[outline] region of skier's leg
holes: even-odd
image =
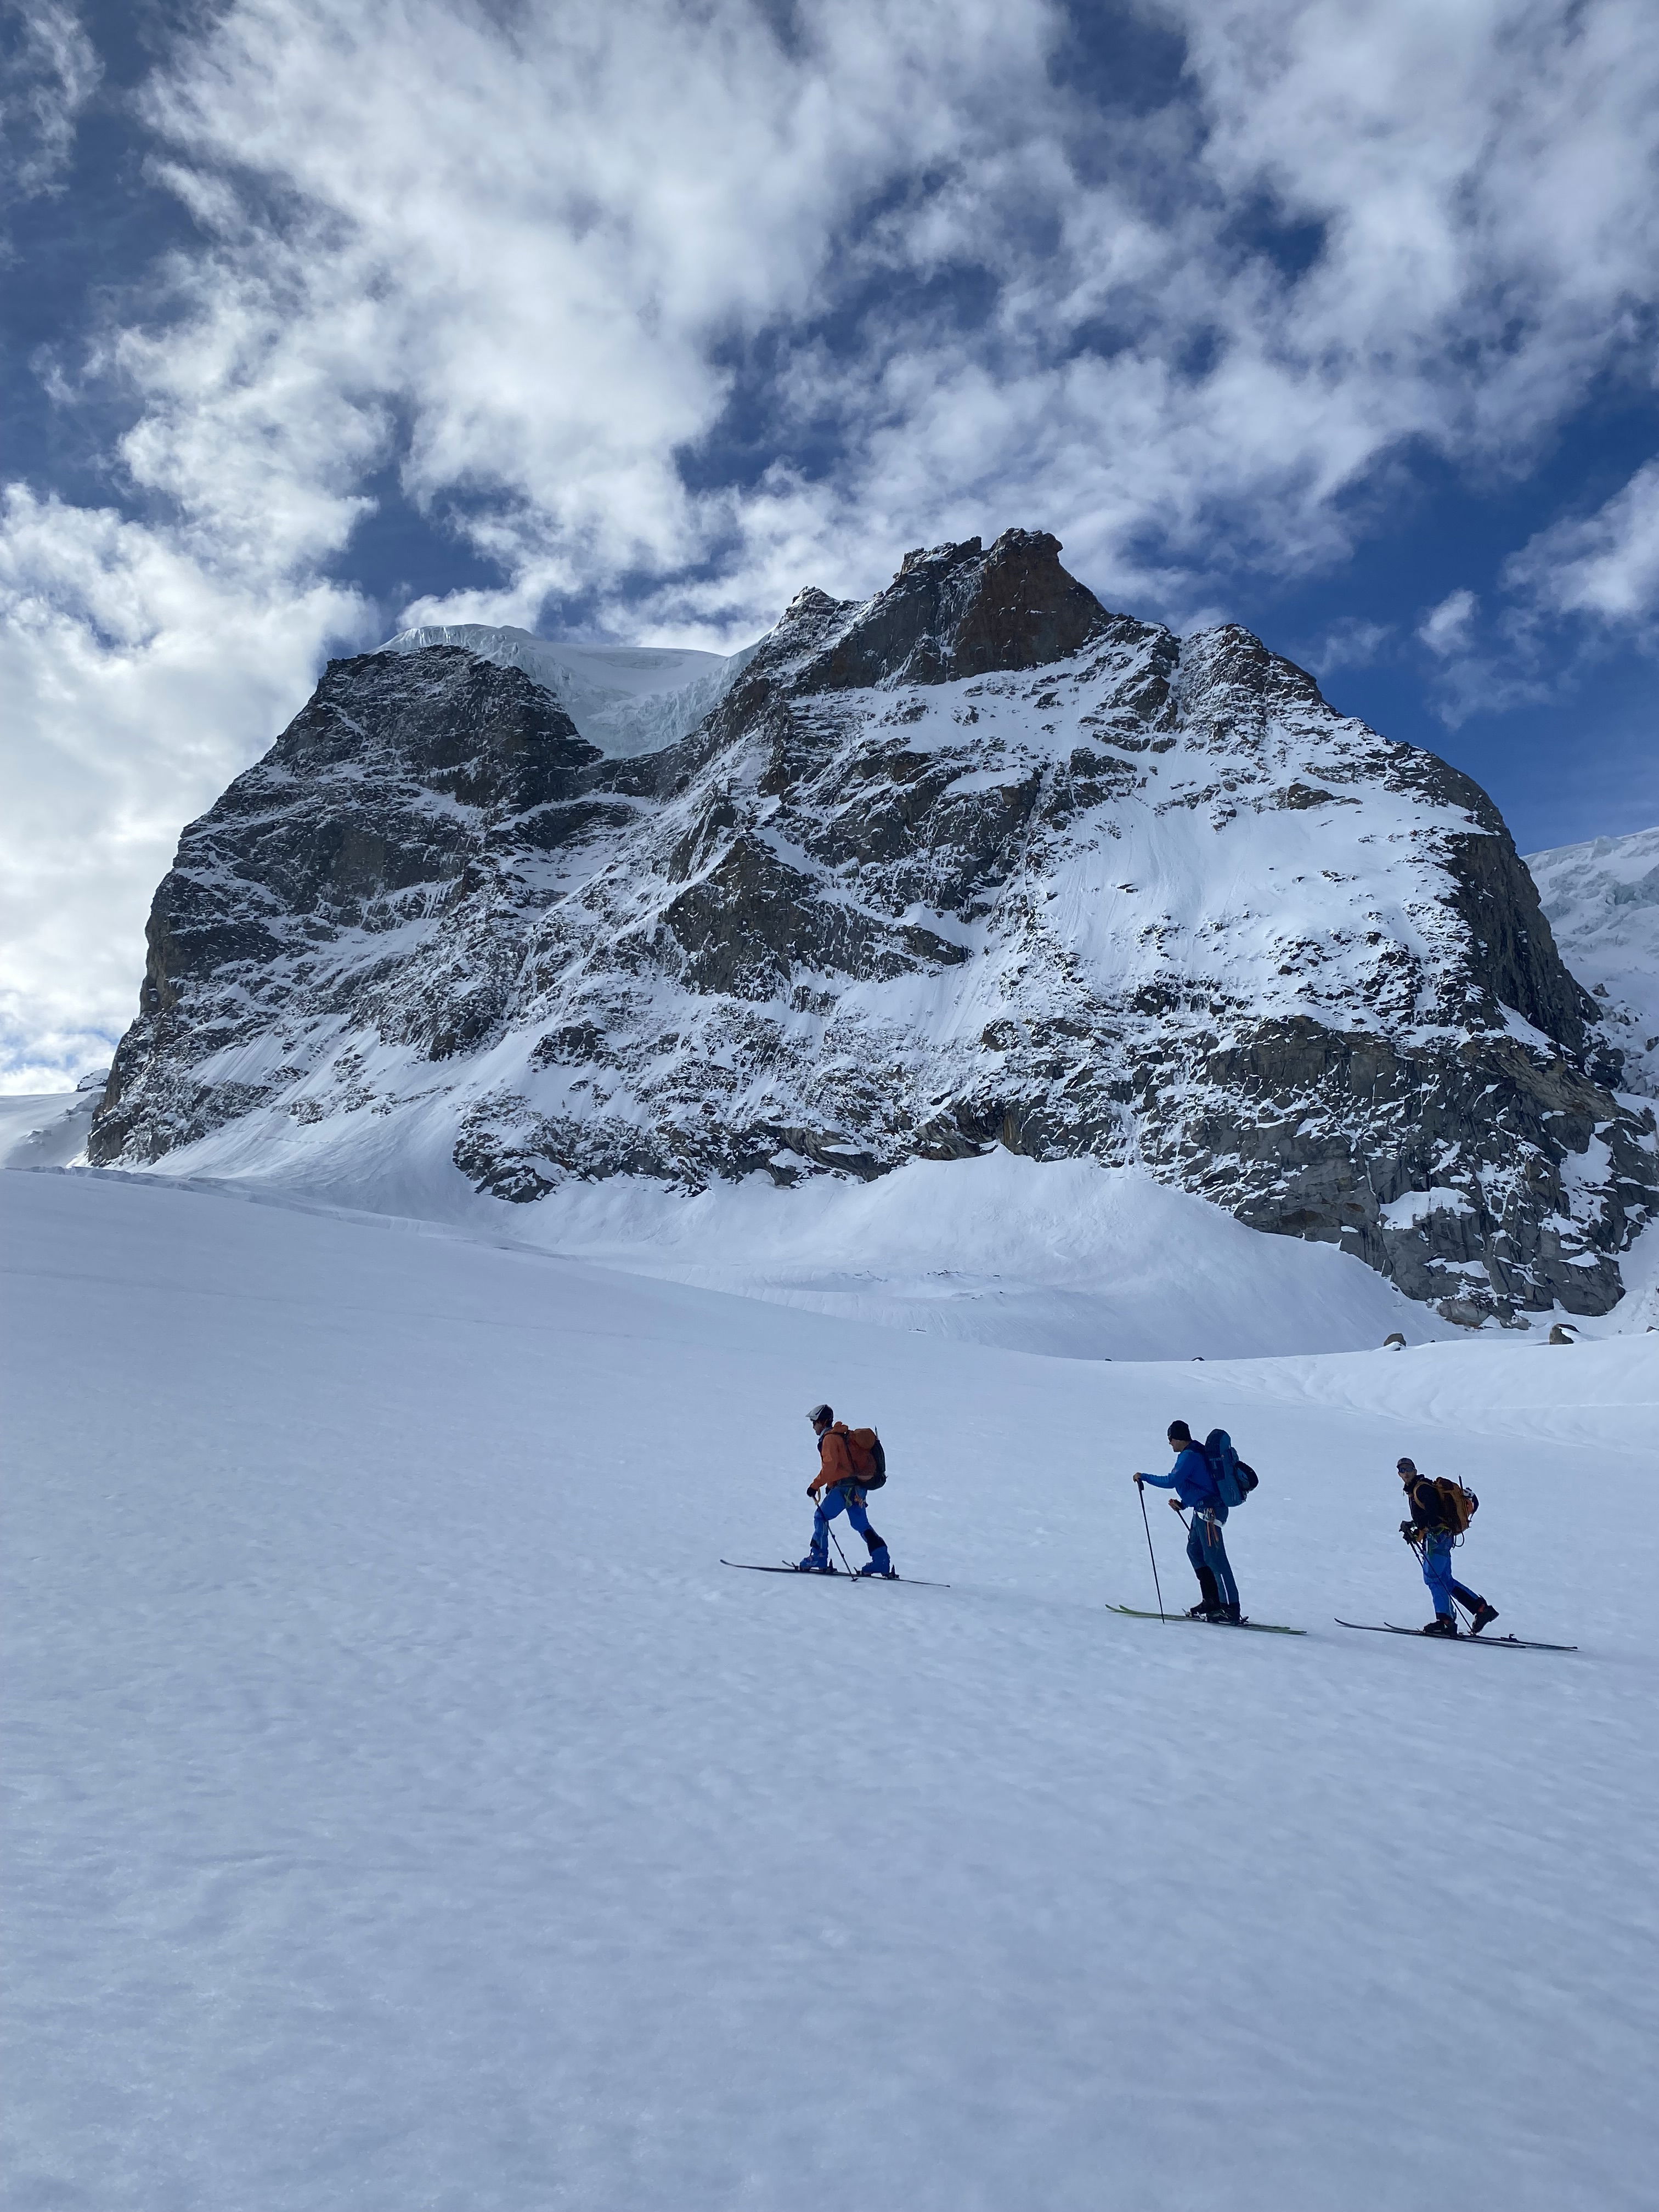
[[[862,1535],[871,1556],[866,1571],[884,1576],[890,1572],[890,1559],[885,1544],[870,1523],[865,1505],[861,1499],[849,1499],[848,1504],[848,1522]]]
[[[1239,1616],[1239,1601],[1237,1585],[1225,1550],[1219,1517],[1208,1524],[1207,1562],[1213,1576],[1223,1603],[1235,1620]]]
[[[844,1501],[838,1486],[820,1495],[815,1508],[812,1534],[808,1555],[799,1565],[806,1571],[822,1571],[828,1567],[829,1525]]]
[[[1450,1585],[1452,1593],[1470,1613],[1470,1633],[1477,1635],[1499,1617],[1498,1610],[1483,1597],[1460,1582],[1454,1580]]]
[[[1206,1559],[1200,1518],[1195,1515],[1189,1528],[1187,1547],[1187,1554],[1200,1583],[1201,1602],[1204,1611],[1218,1610],[1221,1601],[1215,1580]]]
[[[1422,1547],[1422,1570],[1425,1581],[1431,1594],[1437,1619],[1455,1620],[1452,1591],[1451,1548],[1449,1538],[1443,1533],[1436,1532],[1426,1536]]]

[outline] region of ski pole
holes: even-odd
[[[832,1526],[829,1526],[829,1532],[836,1551],[842,1560],[843,1567],[849,1577],[855,1578],[846,1554]]]
[[[1151,1562],[1161,1621],[1165,1620],[1154,1553],[1150,1534],[1150,1527],[1144,1493],[1144,1485],[1138,1480],[1137,1490],[1140,1500]]]

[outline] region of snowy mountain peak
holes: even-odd
[[[1564,957],[1598,1000],[1607,1036],[1624,1054],[1623,1084],[1631,1091],[1659,1097],[1659,827],[1616,838],[1603,838],[1530,855],[1528,862]]]
[[[362,1194],[392,1188],[416,1154],[497,1198],[526,1202],[617,1175],[689,1190],[757,1175],[786,1188],[817,1174],[878,1179],[910,1161],[960,1161],[998,1145],[1034,1160],[1133,1164],[1265,1230],[1340,1246],[1456,1322],[1608,1310],[1622,1291],[1618,1256],[1659,1203],[1653,1114],[1613,1096],[1595,1000],[1569,975],[1500,815],[1467,776],[1330,708],[1310,677],[1231,624],[1188,640],[1106,609],[1061,568],[1054,538],[1022,530],[910,554],[887,589],[859,604],[805,591],[753,651],[695,678],[719,694],[690,727],[687,688],[611,692],[616,714],[672,702],[659,747],[577,716],[576,671],[443,641],[334,663],[277,746],[187,833],[152,914],[150,971],[94,1133],[93,1157],[288,1175]]]
[[[868,602],[840,607],[841,620],[793,674],[799,688],[825,690],[947,682],[1000,671],[1029,670],[1068,658],[1114,623],[1093,594],[1060,568],[1060,542],[1045,532],[1006,531],[987,551],[978,538],[909,552],[890,587]],[[814,602],[809,615],[815,623],[834,602]]]

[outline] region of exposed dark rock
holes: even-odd
[[[1092,595],[1059,565],[1060,541],[1046,532],[1009,530],[985,554],[979,538],[907,554],[892,586],[858,611],[836,639],[799,671],[798,689],[816,691],[914,683],[932,684],[1005,670],[1029,670],[1069,658],[1109,626],[1110,619]]]

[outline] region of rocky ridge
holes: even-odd
[[[434,1103],[453,1121],[455,1167],[500,1199],[531,1202],[569,1177],[635,1174],[695,1187],[717,1176],[878,1176],[910,1158],[956,1158],[999,1143],[1040,1159],[1136,1160],[1261,1230],[1338,1243],[1457,1321],[1607,1309],[1621,1293],[1617,1255],[1659,1205],[1653,1112],[1626,1094],[1592,998],[1569,975],[1498,810],[1468,777],[1331,709],[1307,674],[1231,625],[1188,638],[1106,610],[1061,567],[1053,537],[1014,532],[910,554],[889,589],[860,604],[803,591],[696,725],[661,750],[620,758],[589,741],[532,673],[447,643],[333,662],[295,724],[185,836],[154,904],[147,979],[93,1134],[94,1160],[153,1162],[233,1122],[337,1148]]]

